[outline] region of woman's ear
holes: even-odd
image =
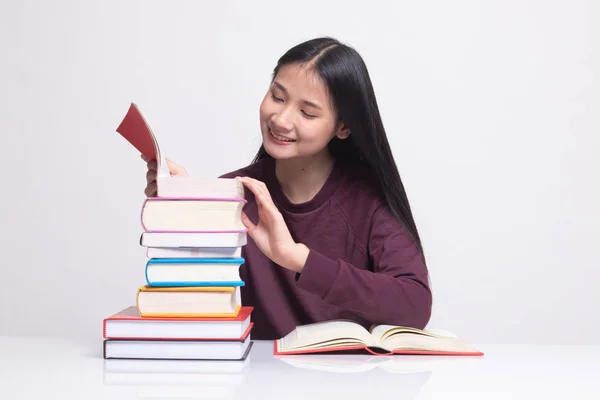
[[[340,123],[340,125],[338,128],[336,135],[339,139],[344,139],[348,138],[351,132],[349,128],[342,123]]]

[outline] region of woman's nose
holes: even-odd
[[[272,120],[274,130],[281,131],[289,131],[293,129],[293,125],[291,117],[290,112],[286,110],[281,110],[281,112],[275,114]]]

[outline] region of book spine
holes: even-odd
[[[221,287],[225,286],[232,287],[241,287],[245,285],[245,281],[190,281],[186,282],[182,281],[165,281],[151,282],[146,278],[148,285],[152,287],[217,287]]]
[[[223,230],[155,230],[147,229],[142,222],[142,227],[144,232],[153,233],[192,233],[190,234],[197,233],[244,233],[248,231],[247,227],[243,229]]]
[[[152,258],[148,260],[147,265],[150,264],[221,264],[240,265],[244,263],[245,259],[241,257],[237,258]]]
[[[234,202],[240,202],[247,203],[247,199],[240,197],[148,197],[144,200],[143,205],[149,201],[213,201]]]

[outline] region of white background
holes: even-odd
[[[474,343],[600,343],[600,256],[599,123],[600,7],[593,1],[401,1],[392,3],[373,1],[51,1],[4,1],[0,7],[0,148],[3,164],[0,170],[0,335],[45,335],[101,339],[102,319],[134,303],[136,289],[144,283],[144,250],[137,244],[141,230],[139,215],[145,183],[145,166],[137,152],[114,131],[132,101],[137,102],[158,135],[165,153],[197,175],[216,176],[248,164],[259,145],[258,107],[278,57],[295,44],[316,36],[331,35],[353,46],[363,55],[371,74],[387,132],[421,232],[432,277],[435,310],[429,327],[445,328]]]

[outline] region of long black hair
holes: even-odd
[[[282,65],[310,63],[311,67],[325,83],[338,118],[350,131],[350,136],[342,140],[336,137],[331,140],[328,146],[331,154],[334,158],[358,164],[370,170],[378,182],[391,212],[407,229],[421,252],[423,248],[406,193],[390,148],[380,114],[371,80],[366,65],[357,51],[333,38],[325,37],[306,41],[293,47],[282,56],[274,69],[272,79],[276,77]],[[253,160],[255,162],[270,156],[262,145]]]

